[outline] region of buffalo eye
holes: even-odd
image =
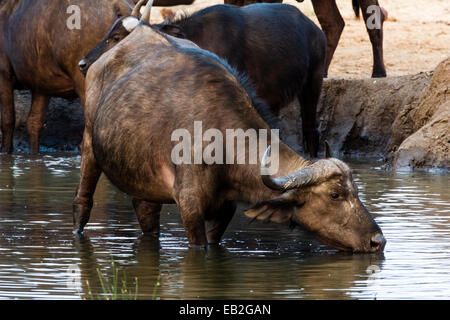
[[[331,198],[334,200],[338,200],[340,196],[339,193],[334,192],[334,193],[331,194]]]
[[[112,39],[113,39],[114,42],[119,42],[121,39],[122,38],[118,35],[114,35]]]

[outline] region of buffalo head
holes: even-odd
[[[130,16],[122,17],[116,20],[112,27],[104,39],[84,57],[80,60],[78,65],[81,72],[85,75],[92,64],[104,53],[112,48],[133,31],[141,22],[148,24],[150,23],[150,17],[153,0],[149,0],[140,19],[138,18],[142,7],[147,0],[139,0]]]
[[[351,169],[343,162],[335,158],[328,158],[319,160],[300,169],[289,175],[278,177],[267,175],[261,175],[262,181],[268,188],[282,192],[279,196],[266,201],[262,201],[246,212],[246,215],[254,219],[277,222],[291,221],[292,223],[300,225],[312,232],[323,242],[339,250],[358,252],[375,252],[383,250],[386,242],[381,230],[362,203],[358,196],[358,189],[353,179]],[[262,159],[261,166],[264,170],[268,163],[270,146]]]

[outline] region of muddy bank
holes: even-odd
[[[423,168],[439,168],[450,169],[449,161],[450,147],[449,119],[450,113],[449,85],[450,81],[450,58],[440,64],[434,71],[382,79],[325,79],[318,109],[318,122],[322,142],[327,139],[333,150],[335,156],[348,156],[379,157],[384,159],[387,168],[400,169]],[[76,151],[81,140],[84,122],[78,100],[70,101],[54,97],[50,102],[42,135],[41,151]],[[282,139],[299,152],[303,151],[301,145],[302,140],[299,104],[295,102],[283,110],[280,116]],[[26,91],[16,92],[16,124],[15,145],[17,151],[27,152],[26,118],[30,108],[30,97]]]
[[[318,108],[318,120],[322,143],[325,139],[330,143],[335,156],[373,156],[383,158],[386,169],[409,170],[417,168],[434,169],[450,169],[450,128],[449,124],[450,114],[450,58],[440,63],[434,71],[418,73],[418,74],[380,79],[329,79],[325,80]],[[300,129],[295,129],[295,117],[299,116],[298,104],[294,103],[282,114],[284,138],[291,147],[302,140]]]
[[[394,169],[422,167],[432,167],[449,169],[450,165],[450,65],[450,59],[446,59],[437,67],[429,84],[421,93],[418,101],[403,108],[397,117],[393,125],[393,129],[389,143],[386,151],[392,154],[391,165]]]
[[[41,152],[54,151],[77,151],[82,138],[82,134],[84,127],[84,120],[79,98],[71,101],[60,98],[51,98],[47,111],[44,126],[42,130],[40,149]],[[28,91],[15,91],[16,128],[14,140],[15,152],[28,152],[28,137],[26,129],[26,122],[31,106],[31,97]]]

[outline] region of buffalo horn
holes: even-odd
[[[131,14],[131,16],[135,16],[135,17],[139,18],[140,10],[141,8],[147,0],[140,0],[135,6]]]
[[[264,184],[271,189],[282,191],[287,191],[292,189],[299,188],[316,183],[321,178],[325,176],[327,169],[319,163],[315,163],[307,166],[289,175],[284,176],[276,178],[268,174],[264,174],[262,173],[267,172],[269,160],[270,146],[269,146],[264,155],[261,161],[261,178]]]
[[[142,22],[150,24],[150,19],[151,11],[154,0],[149,0],[146,5],[143,13],[141,17],[141,20]]]

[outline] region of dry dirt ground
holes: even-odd
[[[389,17],[384,26],[384,55],[388,76],[393,76],[411,74],[423,71],[433,70],[439,63],[450,55],[450,0],[429,0],[425,1],[411,0],[379,0],[381,6],[388,11]],[[330,67],[329,78],[364,78],[370,76],[372,67],[372,56],[371,45],[363,21],[356,19],[351,4],[351,0],[336,0],[346,24],[339,44]],[[194,12],[202,8],[224,2],[220,0],[196,0],[191,6],[176,6],[171,8],[175,11],[182,10],[188,12]],[[318,24],[310,0],[299,3],[294,0],[285,0],[284,3],[295,5],[305,14]],[[155,7],[152,13],[152,22],[158,22],[162,21],[160,12],[161,8]]]

